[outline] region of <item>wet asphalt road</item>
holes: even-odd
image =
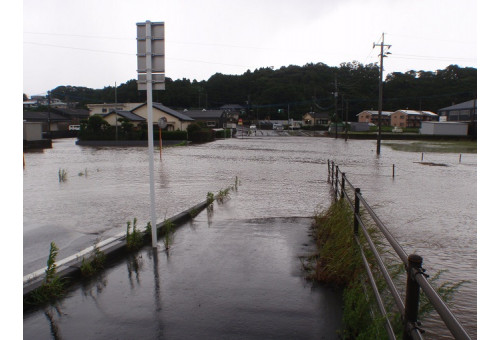
[[[65,297],[55,305],[24,313],[24,339],[243,339],[336,339],[341,322],[341,296],[339,291],[314,285],[304,279],[300,256],[309,254],[315,250],[309,234],[310,218],[273,218],[238,220],[225,219],[231,209],[231,200],[237,200],[237,196],[220,206],[216,204],[214,213],[202,212],[191,224],[185,225],[176,231],[173,243],[168,252],[160,239],[156,252],[149,247],[116,263],[93,280],[73,286]]]

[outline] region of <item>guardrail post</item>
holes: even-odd
[[[331,184],[333,187],[334,179],[334,172],[335,164],[332,160],[331,178]]]
[[[423,259],[418,255],[412,254],[408,256],[407,280],[406,289],[405,307],[404,320],[404,330],[405,328],[403,339],[406,340],[412,339],[411,332],[414,326],[417,322],[418,315],[419,301],[420,287],[418,283],[415,278],[415,273],[421,270]]]
[[[338,169],[339,171],[338,166],[336,166],[335,171],[335,201],[337,200],[338,196]]]
[[[359,224],[357,217],[359,214],[360,206],[360,202],[359,195],[361,195],[360,190],[360,188],[355,188],[355,199],[354,218],[354,234],[358,236]]]
[[[345,173],[343,172],[341,173],[342,177],[341,182],[341,187],[340,198],[344,198],[345,182]]]
[[[328,168],[328,178],[327,180],[329,184],[330,182],[330,161],[328,158],[327,162]]]

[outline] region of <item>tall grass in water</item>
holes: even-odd
[[[48,302],[62,296],[64,292],[64,283],[62,279],[57,275],[56,270],[56,259],[59,250],[54,242],[51,242],[50,246],[49,255],[47,262],[47,267],[45,271],[45,277],[41,286],[32,292],[29,296],[25,302],[29,304],[40,304]]]
[[[384,319],[377,307],[372,289],[368,282],[367,276],[353,230],[353,213],[347,201],[342,199],[332,203],[329,208],[315,216],[312,230],[317,246],[317,254],[305,265],[309,279],[342,287],[344,304],[343,315],[343,329],[340,336],[344,339],[384,339],[388,338],[384,325]],[[359,238],[370,266],[396,336],[401,339],[403,332],[403,326],[401,316],[387,287],[386,283],[378,269],[373,253],[369,249],[360,229]],[[388,251],[393,249],[384,244],[381,234],[376,227],[367,225],[367,230],[395,283],[403,298],[406,281],[406,274],[404,266],[398,257]],[[441,273],[440,271],[429,280],[445,302],[450,301],[457,290],[465,281],[455,283],[445,282],[439,286],[435,285]],[[421,296],[419,319],[424,321],[433,309],[423,293]]]
[[[67,179],[67,171],[64,169],[59,169],[58,175],[59,177],[59,182],[65,182]]]
[[[331,204],[329,208],[315,216],[312,230],[317,246],[317,254],[308,265],[309,273],[308,278],[320,282],[337,286],[343,288],[344,305],[343,316],[343,329],[340,334],[342,339],[384,339],[388,337],[384,327],[383,319],[375,305],[372,290],[367,281],[367,277],[360,253],[353,232],[353,213],[347,201],[342,199]],[[374,269],[375,261],[370,251],[364,251],[367,259]],[[376,244],[379,238],[373,228],[368,230]],[[378,278],[377,283],[381,291],[384,284],[383,279]],[[362,243],[364,238],[360,236]]]

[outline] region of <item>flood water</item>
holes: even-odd
[[[325,138],[291,137],[254,138],[228,139],[202,145],[163,149],[161,162],[158,149],[155,153],[156,214],[159,221],[172,216],[204,200],[208,191],[215,193],[235,183],[236,176],[241,183],[228,208],[219,213],[228,220],[246,222],[258,219],[282,219],[310,217],[330,203],[330,188],[327,182],[327,159],[334,160],[355,186],[360,187],[365,198],[407,252],[422,255],[428,274],[446,270],[441,276],[442,281],[467,280],[453,300],[452,310],[472,336],[476,335],[477,310],[476,306],[477,272],[476,267],[477,201],[476,196],[477,154],[463,154],[459,163],[459,153],[425,153],[425,161],[443,164],[448,166],[432,166],[420,164],[421,152],[395,151],[382,145],[381,156],[376,157],[376,141],[348,140]],[[26,153],[23,187],[24,249],[24,275],[45,267],[50,241],[55,241],[60,250],[60,259],[73,254],[99,240],[125,231],[127,222],[137,218],[139,225],[144,225],[150,220],[148,155],[147,148],[77,147],[74,139],[54,140],[53,149]],[[423,323],[429,337],[438,338],[440,325],[429,320]],[[57,175],[60,169],[67,171],[66,181],[60,182]],[[392,178],[393,163],[397,174]]]

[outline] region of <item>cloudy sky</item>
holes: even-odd
[[[136,77],[136,23],[149,20],[165,22],[166,76],[175,79],[185,78],[203,80],[218,72],[226,74],[238,74],[261,67],[276,67],[321,62],[333,66],[355,60],[365,64],[378,62],[379,48],[373,48],[373,43],[380,43],[384,31],[386,44],[390,44],[392,55],[384,60],[385,72],[404,72],[410,70],[437,70],[452,64],[477,67],[476,44],[476,1],[466,0],[270,0],[173,0],[165,1],[143,0],[84,0],[23,0],[23,92],[29,95],[40,94],[60,85],[68,85],[100,88],[125,82]]]

